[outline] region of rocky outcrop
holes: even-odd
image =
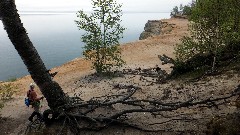
[[[148,21],[145,25],[144,30],[140,35],[139,40],[148,39],[146,38],[151,37],[153,36],[167,33],[171,32],[172,28],[173,28],[173,24],[170,24],[166,22],[164,22],[160,20],[148,20]]]

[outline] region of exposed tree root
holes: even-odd
[[[136,91],[142,88],[131,85],[115,85],[115,87],[113,88],[126,89],[125,94],[119,95],[105,96],[99,97],[95,97],[85,102],[77,100],[72,104],[65,106],[59,117],[62,117],[64,119],[62,128],[68,126],[73,133],[77,134],[81,131],[91,130],[92,131],[97,131],[110,127],[108,126],[119,125],[129,127],[140,130],[150,132],[170,131],[173,129],[152,129],[151,126],[156,124],[158,125],[166,123],[173,121],[189,121],[194,119],[187,118],[183,118],[169,117],[171,119],[160,123],[156,123],[148,124],[148,126],[143,126],[129,122],[128,119],[129,114],[138,113],[150,113],[154,118],[156,115],[160,115],[160,112],[170,112],[181,108],[188,107],[217,107],[222,104],[226,103],[230,98],[240,95],[240,87],[236,88],[231,94],[221,97],[215,98],[210,97],[204,100],[199,100],[192,98],[186,101],[171,102],[165,103],[160,100],[146,99],[136,99],[132,96],[136,93]],[[101,108],[106,108],[110,109],[104,114],[98,114],[97,110]],[[113,105],[122,105],[124,109],[122,110],[113,110]],[[72,99],[77,99],[76,97]]]

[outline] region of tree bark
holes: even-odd
[[[50,108],[54,110],[56,110],[58,107],[63,105],[67,103],[68,99],[59,84],[53,81],[38,53],[37,51],[30,40],[22,23],[19,15],[17,12],[16,6],[15,4],[15,0],[1,0],[0,3],[0,18],[2,21],[4,28],[7,32],[9,38],[20,56],[27,68],[31,76],[34,81],[38,86],[45,97],[47,101]]]

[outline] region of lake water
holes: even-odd
[[[80,39],[81,35],[85,32],[78,30],[77,26],[74,22],[77,18],[75,13],[25,13],[20,15],[24,26],[25,27],[30,38],[42,59],[48,69],[61,65],[75,58],[82,56],[82,48],[84,45]],[[1,81],[23,76],[28,74],[27,68],[26,68],[18,54],[11,43],[3,27],[2,23],[0,23],[0,79]],[[122,44],[123,43],[132,42],[138,40],[140,34],[144,29],[145,23],[149,20],[157,20],[171,17],[170,16],[170,13],[124,13],[122,17],[122,25],[127,29],[124,33],[124,38],[120,40]]]

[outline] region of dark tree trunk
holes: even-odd
[[[20,56],[27,68],[31,76],[34,81],[39,87],[42,93],[45,97],[48,102],[49,107],[54,110],[63,105],[67,103],[67,97],[58,83],[54,82],[51,78],[49,73],[48,73],[46,68],[37,51],[30,40],[22,23],[21,22],[19,14],[18,15],[15,3],[15,0],[0,0],[0,19],[1,19],[4,26],[4,28],[7,32],[9,38]]]

